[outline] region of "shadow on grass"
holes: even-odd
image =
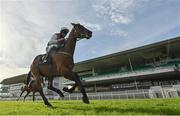
[[[172,109],[166,108],[111,108],[103,106],[99,107],[97,107],[94,109],[97,114],[105,114],[103,113],[108,114],[112,114],[110,113],[119,114],[149,114],[164,115],[175,115],[180,114],[180,111],[176,111]]]
[[[138,107],[138,104],[137,107],[115,107],[111,106],[113,107],[107,106],[93,106],[95,107],[89,106],[91,107],[83,106],[81,107],[77,105],[78,106],[73,106],[59,107],[59,106],[54,109],[58,110],[56,109],[62,109],[60,110],[65,111],[69,110],[73,112],[64,113],[67,115],[67,114],[72,115],[75,110],[75,114],[84,115],[90,115],[91,113],[96,114],[106,115],[108,114],[112,115],[110,114],[142,114],[159,115],[175,115],[180,114],[180,111],[165,107],[161,106],[163,107],[147,107],[149,108],[143,107]]]
[[[61,102],[53,101],[55,102],[51,102],[54,107],[51,111],[51,109],[48,109],[52,112],[49,114],[56,114],[71,115],[75,114],[82,115],[98,114],[102,115],[105,114],[103,115],[111,114],[109,115],[120,114],[141,114],[158,115],[176,115],[180,114],[180,111],[177,111],[179,110],[173,107],[169,107],[167,104],[161,103],[153,104],[152,106],[147,104],[139,104],[122,107],[127,104],[123,104],[123,106],[120,105],[119,106],[115,105],[110,106],[110,104],[108,107],[108,103],[101,104],[97,104],[94,102],[93,101],[91,105],[82,104],[82,103],[78,101],[76,102]],[[107,105],[104,105],[105,104]],[[147,105],[149,106],[146,106]]]

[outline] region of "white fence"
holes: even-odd
[[[90,100],[94,100],[109,99],[139,99],[156,98],[173,98],[180,97],[180,85],[175,85],[172,87],[168,87],[154,86],[149,89],[133,90],[122,91],[106,92],[105,92],[87,93],[88,96]],[[82,98],[82,94],[80,93],[71,93],[73,94],[64,93],[65,98],[61,98],[57,95],[58,96],[51,96],[47,95],[45,96],[49,99],[53,99],[70,100],[81,100]],[[2,97],[4,98],[0,98],[0,100],[15,100],[18,98],[16,97]],[[41,95],[40,97],[37,93],[36,98],[37,99],[41,99]],[[32,99],[32,96],[28,96],[27,99]],[[23,99],[23,97],[20,98]]]
[[[87,93],[90,100],[94,99],[98,100],[105,99],[135,99],[139,98],[140,99],[145,98],[149,98],[149,90],[127,90],[129,91],[124,91],[108,92],[101,92],[91,93]],[[77,100],[82,99],[82,95],[79,93],[75,93],[73,94],[65,94],[65,97],[64,98],[60,98],[60,99],[67,100]]]

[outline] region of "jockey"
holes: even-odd
[[[60,31],[60,33],[55,33],[51,38],[47,45],[46,50],[46,55],[44,59],[44,62],[46,62],[48,57],[49,57],[49,53],[51,52],[52,48],[59,49],[59,48],[63,48],[65,44],[65,37],[69,31],[69,29],[65,27],[62,27]]]

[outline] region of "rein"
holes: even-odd
[[[57,53],[62,54],[69,55],[67,56],[73,57],[70,53],[66,52],[58,52]]]

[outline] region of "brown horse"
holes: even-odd
[[[31,89],[27,86],[29,85],[24,84],[26,85],[24,85],[21,87],[21,91],[22,91],[18,99],[17,98],[17,102],[25,91],[27,92],[25,96],[24,97],[24,102],[26,98],[31,92],[32,91],[33,93],[33,102],[35,99],[35,91],[30,90]],[[32,82],[32,86],[36,83]],[[37,91],[36,90],[36,92],[37,92]]]
[[[41,65],[40,63],[43,55],[40,55],[36,57],[31,65],[31,70],[33,77],[37,80],[36,82],[39,86],[38,90],[44,101],[45,105],[50,106],[52,106],[48,101],[44,95],[44,94],[40,85],[41,85],[41,79],[43,76],[48,78],[48,89],[54,91],[63,97],[64,96],[62,92],[58,89],[53,87],[52,82],[53,84],[53,77],[59,76],[63,76],[67,79],[74,81],[75,81],[75,85],[69,91],[66,87],[64,90],[68,92],[72,92],[75,88],[78,85],[83,96],[82,98],[84,103],[85,103],[89,104],[89,100],[87,96],[86,92],[82,84],[78,75],[74,72],[73,73],[74,62],[73,57],[77,40],[77,39],[81,39],[85,38],[87,39],[91,38],[92,34],[92,32],[83,26],[79,24],[70,23],[74,26],[73,27],[66,41],[66,43],[63,49],[64,50],[59,50],[55,52],[50,53],[50,56],[52,60],[52,65],[50,66],[46,64]]]
[[[38,88],[37,90],[38,87],[36,82],[35,84],[35,80],[32,80],[31,77],[31,72],[29,72],[27,76],[27,80],[25,84],[25,81],[24,84],[21,88],[21,93],[18,99],[17,98],[17,102],[25,91],[27,92],[25,96],[24,97],[24,102],[26,98],[32,91],[33,99],[34,102],[35,98],[35,93],[38,92]],[[27,85],[31,82],[29,81],[31,81],[32,81],[30,86]],[[44,84],[45,86],[44,81],[41,81],[43,82],[43,86]]]

